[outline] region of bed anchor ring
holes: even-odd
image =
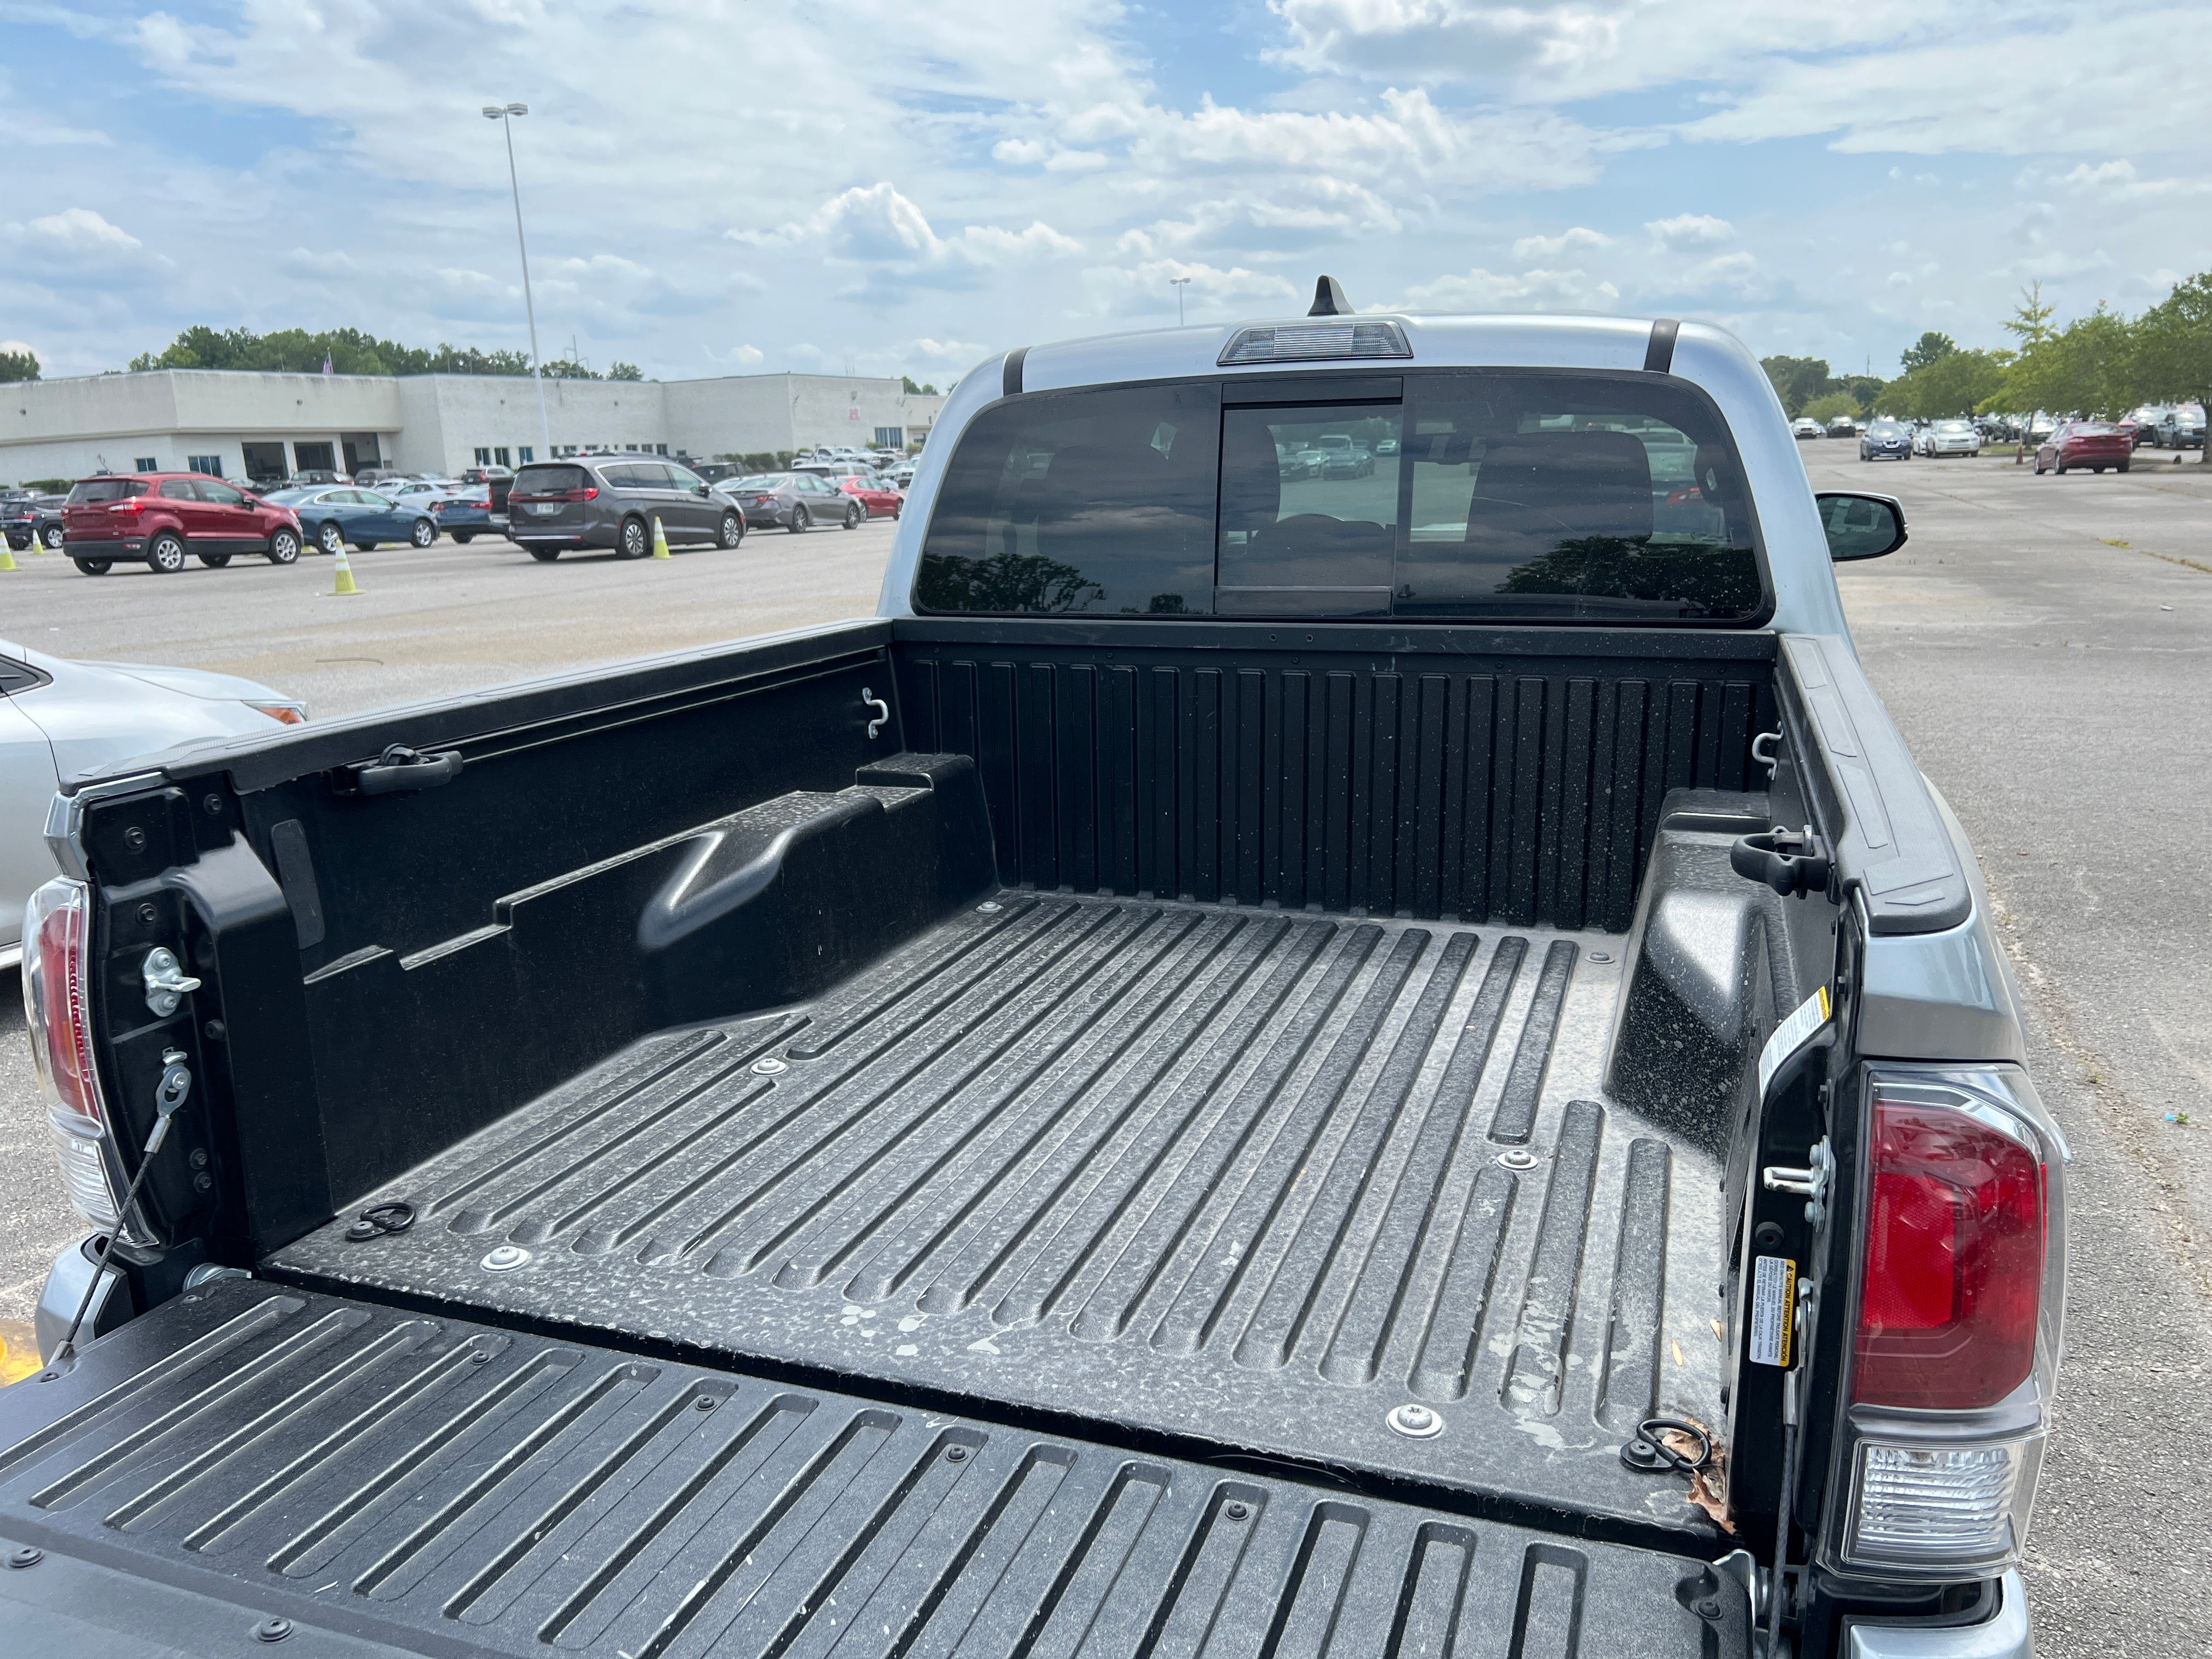
[[[880,729],[890,719],[890,711],[886,702],[873,693],[872,688],[864,686],[860,692],[865,708],[875,710],[875,716],[866,726],[866,737],[873,740]]]
[[[1638,1472],[1655,1473],[1674,1470],[1693,1476],[1709,1465],[1713,1449],[1709,1432],[1697,1424],[1676,1418],[1654,1417],[1644,1419],[1638,1426],[1636,1437],[1623,1446],[1620,1455],[1624,1466]],[[1693,1439],[1698,1449],[1694,1456],[1687,1455],[1668,1445],[1663,1436],[1670,1430]]]
[[[344,1235],[349,1241],[362,1242],[387,1234],[394,1234],[406,1231],[416,1218],[414,1206],[404,1201],[390,1201],[374,1205],[364,1210]]]

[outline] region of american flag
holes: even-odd
[[[333,364],[331,354],[326,350],[325,358],[320,372],[324,376],[331,376],[333,373]]]

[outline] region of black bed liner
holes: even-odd
[[[370,1196],[410,1200],[420,1217],[407,1232],[349,1240],[349,1212],[269,1260],[271,1277],[714,1363],[748,1364],[1153,1448],[1235,1448],[1483,1514],[1712,1554],[1727,1547],[1679,1480],[1629,1472],[1617,1451],[1650,1412],[1717,1420],[1717,1170],[1710,1155],[1607,1103],[1597,1086],[1622,953],[1620,939],[1002,890],[809,1006],[647,1040]],[[1409,1437],[1387,1419],[1407,1403],[1431,1408],[1442,1431]]]
[[[89,1347],[69,1374],[0,1391],[0,1558],[27,1547],[45,1558],[0,1575],[0,1643],[11,1656],[268,1652],[252,1633],[268,1620],[291,1620],[285,1653],[656,1656],[1285,1655],[1726,1656],[1748,1653],[1746,1596],[1724,1570],[1680,1556],[1578,1540],[1026,1431],[230,1279],[174,1300]]]

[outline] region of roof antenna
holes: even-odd
[[[1314,317],[1350,315],[1352,309],[1341,285],[1334,276],[1323,275],[1318,278],[1313,304],[1308,314]]]

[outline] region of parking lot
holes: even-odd
[[[2201,1450],[2212,1437],[2212,1027],[2202,1013],[2212,990],[2203,941],[2212,761],[2212,481],[2197,464],[2145,457],[2131,473],[2036,477],[2004,450],[1972,459],[1863,465],[1845,441],[1802,445],[1815,487],[1885,489],[1905,500],[1913,540],[1899,555],[1844,572],[1842,586],[1861,652],[1912,749],[1972,836],[2033,1012],[2035,1077],[2074,1142],[2069,1351],[2030,1575],[2045,1654],[2199,1655],[2212,1646],[2196,1564],[2211,1557]],[[322,716],[872,611],[893,526],[880,522],[852,532],[755,533],[736,551],[685,550],[668,562],[572,555],[548,566],[504,543],[388,549],[354,558],[362,597],[332,599],[331,561],[85,579],[56,556],[29,556],[0,581],[5,632],[61,655],[175,663],[243,674],[305,697]],[[0,1004],[0,1318],[27,1315],[49,1255],[71,1233],[34,1100],[11,975]]]

